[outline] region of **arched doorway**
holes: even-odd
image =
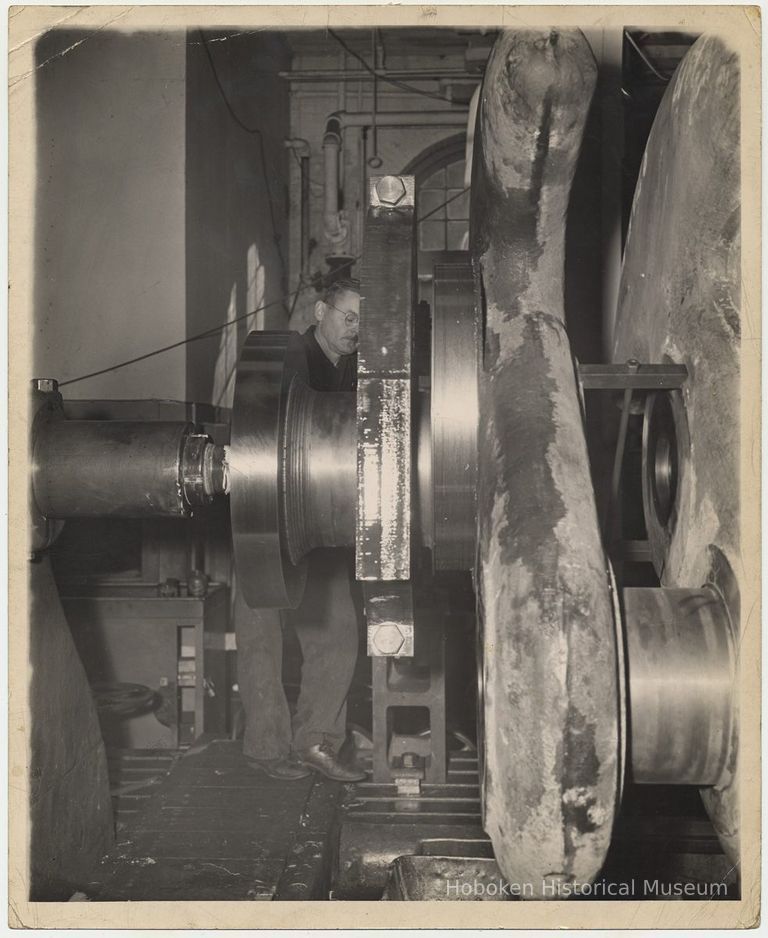
[[[464,262],[468,259],[469,195],[464,182],[466,135],[460,132],[425,149],[404,168],[403,173],[415,176],[418,219],[417,249],[418,283],[418,300],[431,303],[433,268],[436,263]]]

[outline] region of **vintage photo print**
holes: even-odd
[[[16,6],[9,9],[10,503],[10,926],[43,928],[756,927],[760,908],[760,8],[744,6],[96,6]]]

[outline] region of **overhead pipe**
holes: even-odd
[[[390,127],[437,126],[443,127],[466,126],[468,109],[463,107],[447,109],[426,111],[378,111],[376,115],[376,125]],[[335,122],[339,132],[346,127],[359,127],[371,125],[371,111],[355,112],[347,112],[337,111],[329,116],[326,128],[326,133],[331,122]]]
[[[372,81],[377,78],[384,80],[388,78],[403,80],[436,81],[441,80],[457,80],[470,82],[478,81],[478,74],[459,68],[438,68],[408,69],[376,69],[372,72],[368,70],[317,69],[290,71],[282,71],[278,73],[279,77],[295,82],[340,81],[348,82],[355,81]]]
[[[338,253],[341,245],[348,239],[349,225],[343,213],[339,209],[339,159],[343,129],[347,127],[371,127],[373,118],[371,112],[354,112],[338,111],[331,114],[327,119],[323,141],[325,189],[324,194],[324,233],[334,252]],[[468,111],[465,107],[426,111],[394,111],[376,112],[375,127],[466,127]]]
[[[373,169],[377,169],[381,167],[382,161],[378,154],[378,138],[376,124],[376,117],[378,102],[378,79],[375,73],[378,62],[378,47],[375,38],[375,29],[372,35],[372,49],[374,80],[372,90],[371,123],[371,132],[372,154],[366,164]]]

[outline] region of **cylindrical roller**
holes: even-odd
[[[632,771],[635,782],[643,783],[714,785],[721,783],[729,761],[734,711],[735,653],[732,630],[727,609],[719,594],[710,586],[700,589],[629,588],[622,591],[628,648]]]
[[[285,523],[289,555],[293,563],[298,563],[314,547],[354,546],[355,540],[355,525],[357,456],[356,397],[354,392],[315,392],[298,377],[291,384],[286,415],[285,445],[282,469],[285,493]]]
[[[58,519],[93,517],[151,517],[188,515],[191,506],[204,503],[214,494],[211,462],[214,448],[207,436],[194,435],[190,424],[165,422],[79,421],[62,419],[45,423],[38,432],[33,446],[32,489],[37,508],[45,518]],[[219,492],[223,484],[219,474]],[[203,471],[207,460],[208,472]]]

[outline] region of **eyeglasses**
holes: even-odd
[[[332,303],[325,304],[344,314],[345,322],[350,325],[359,323],[359,313],[351,311],[345,310]]]

